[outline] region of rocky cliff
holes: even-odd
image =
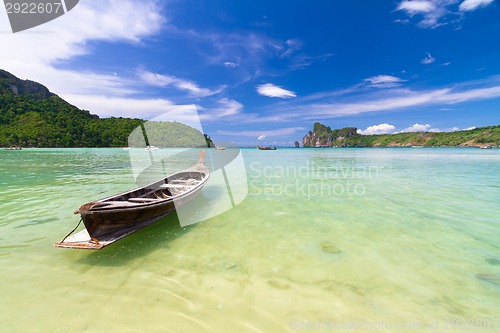
[[[352,137],[357,135],[357,129],[353,127],[348,127],[334,130],[318,122],[314,123],[313,131],[310,131],[303,137],[302,142],[302,147],[330,147],[335,146],[340,147],[344,147],[348,145],[348,139]]]
[[[40,100],[49,98],[56,95],[52,93],[43,85],[33,81],[20,79],[6,71],[0,69],[0,82],[2,82],[3,88],[9,88],[14,95],[28,95],[35,98]]]

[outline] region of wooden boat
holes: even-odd
[[[225,150],[226,148],[222,146],[218,146],[217,145],[216,150],[222,151],[220,150]]]
[[[273,146],[273,147],[258,146],[256,147],[260,150],[276,150],[277,148]]]
[[[175,211],[176,207],[186,203],[196,196],[209,179],[210,175],[208,168],[204,165],[204,151],[201,151],[199,163],[189,168],[160,179],[152,183],[138,188],[84,204],[73,213],[81,215],[81,219],[85,225],[85,229],[74,235],[65,238],[54,245],[58,247],[90,249],[100,249],[146,226]]]
[[[22,150],[22,148],[17,146],[13,147],[4,148],[4,150]]]

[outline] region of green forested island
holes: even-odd
[[[88,111],[79,109],[49,91],[44,85],[28,80],[22,80],[4,70],[0,70],[0,147],[20,146],[25,147],[121,147],[129,145],[128,138],[132,131],[145,123],[142,119],[119,118],[100,118]],[[149,144],[158,146],[183,147],[198,146],[200,142],[200,131],[176,122],[164,123],[154,125],[153,122],[146,122],[146,127],[155,133]],[[208,144],[212,144],[210,138],[205,136]],[[137,145],[144,144],[137,140]],[[163,143],[160,139],[164,139]]]
[[[332,130],[332,129],[316,121],[314,125],[313,131],[309,131],[302,140],[302,147],[409,147],[413,146],[434,147],[441,147],[445,146],[452,147],[458,146],[467,147],[500,146],[500,126],[490,126],[454,132],[413,132],[393,134],[369,135],[362,135],[357,133],[357,129],[353,127]]]

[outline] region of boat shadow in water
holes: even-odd
[[[168,248],[170,242],[182,236],[190,231],[196,225],[191,225],[183,227],[180,226],[177,214],[174,212],[152,224],[118,241],[114,244],[97,251],[88,251],[88,254],[76,261],[79,264],[94,266],[122,266],[126,265],[131,261],[138,258],[143,257],[160,248]]]

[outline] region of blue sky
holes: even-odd
[[[22,78],[41,82],[70,103],[102,116],[133,117],[151,119],[165,113],[174,115],[186,105],[195,104],[204,130],[217,142],[235,142],[242,145],[266,144],[287,145],[303,137],[317,120],[333,128],[355,126],[364,134],[409,131],[445,131],[499,124],[500,114],[500,2],[492,0],[298,1],[209,1],[197,0],[169,1],[97,1],[85,0],[65,15],[51,22],[24,32],[12,34],[5,11],[0,10],[0,67]]]

